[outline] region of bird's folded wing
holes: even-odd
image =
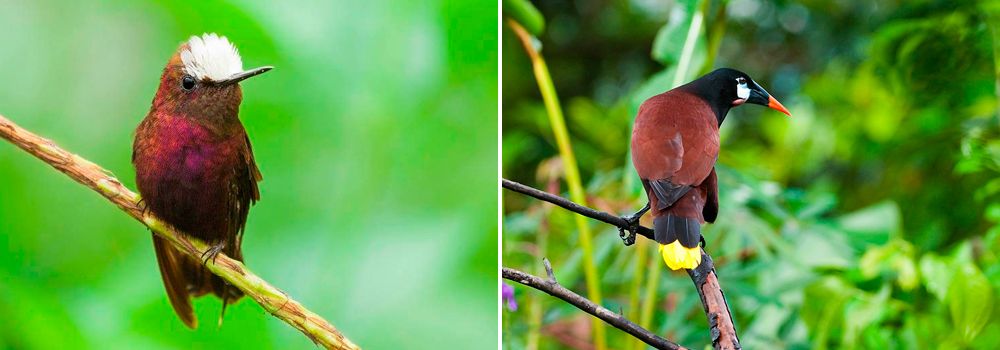
[[[689,185],[675,184],[668,179],[660,179],[656,180],[649,180],[648,183],[654,194],[657,198],[657,210],[664,210],[672,205],[693,187]]]

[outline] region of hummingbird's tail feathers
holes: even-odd
[[[659,251],[665,263],[671,270],[688,269],[695,269],[701,262],[701,250],[699,246],[701,239],[699,219],[689,218],[668,214],[667,215],[654,218],[654,236],[659,245]]]
[[[190,284],[184,274],[184,257],[163,239],[153,234],[153,241],[156,255],[163,282],[170,302],[175,312],[188,328],[194,329],[197,328],[197,320],[194,314],[189,294],[188,285]]]

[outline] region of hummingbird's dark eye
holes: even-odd
[[[196,81],[195,81],[194,77],[193,77],[189,75],[185,75],[182,79],[182,88],[187,91],[189,91],[193,89],[195,85]]]

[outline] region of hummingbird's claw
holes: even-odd
[[[145,203],[145,198],[141,197],[140,197],[138,201],[136,203],[136,207],[140,209],[143,216],[146,216],[148,212],[148,206],[146,202]]]
[[[218,255],[225,247],[225,243],[218,243],[211,246],[203,253],[201,257],[203,260],[203,265],[207,265],[210,259],[214,265],[215,259]]]

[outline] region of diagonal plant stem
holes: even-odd
[[[648,269],[646,279],[647,283],[644,289],[643,303],[640,310],[640,316],[639,321],[641,326],[647,328],[652,328],[652,317],[654,312],[657,290],[662,272],[662,265],[656,261],[660,255],[654,254],[655,250],[648,250],[639,254],[651,254],[653,259],[646,268]],[[644,244],[639,247],[645,247]]]
[[[143,209],[139,203],[139,196],[120,183],[110,172],[91,162],[59,147],[49,140],[40,137],[22,128],[0,115],[0,136],[75,180],[99,193],[126,213],[142,223],[159,236],[166,239],[183,253],[199,261],[208,247],[205,243],[186,235]],[[240,262],[232,259],[220,252],[215,259],[207,260],[205,267],[245,293],[270,313],[300,331],[314,342],[328,349],[340,349],[349,350],[360,349],[323,318],[309,310],[283,292],[250,271]]]
[[[726,30],[727,20],[727,5],[728,1],[723,1],[717,4],[715,15],[710,25],[706,25],[706,37],[707,41],[706,54],[706,59],[702,66],[698,71],[698,75],[703,75],[709,73],[712,69],[724,36]],[[713,1],[706,1],[703,5],[703,13],[707,14],[710,7]]]
[[[632,280],[630,282],[629,290],[628,309],[631,317],[640,321],[640,325],[648,329],[648,323],[645,325],[642,324],[640,308],[640,297],[642,289],[643,273],[648,265],[647,240],[640,240],[636,242],[635,253],[635,268]],[[628,349],[641,349],[642,343],[637,339],[631,344],[625,344],[632,346]]]
[[[673,87],[677,87],[687,80],[688,75],[687,73],[690,69],[691,62],[698,37],[701,31],[704,16],[701,10],[700,1],[695,6],[691,21],[684,44],[682,47],[681,55],[678,62],[673,83]]]
[[[693,282],[701,299],[704,310],[709,322],[713,345],[715,349],[741,349],[732,316],[729,307],[719,283],[712,258],[702,249],[702,263],[693,270],[686,270]],[[576,204],[565,198],[550,194],[510,180],[502,179],[502,187],[513,191],[531,196],[538,199],[552,203],[571,211],[615,226],[621,229],[628,229],[629,223],[623,218],[604,212]],[[637,234],[652,240],[653,230],[640,225]]]
[[[994,64],[995,94],[997,98],[998,107],[1000,104],[1000,4],[991,1],[988,5],[983,5],[983,11],[988,19],[989,26],[992,36],[992,43]],[[1000,117],[1000,106],[996,110],[997,116]]]
[[[544,59],[534,44],[538,41],[526,31],[517,21],[511,19],[507,22],[517,35],[529,56],[533,66],[534,74],[542,96],[563,164],[565,175],[569,189],[570,196],[575,202],[586,204],[586,199],[572,146],[556,91]],[[587,222],[581,217],[575,217],[576,225],[578,229],[581,248],[583,252],[583,269],[589,298],[599,304],[603,301],[598,278],[590,229]],[[597,350],[603,350],[607,349],[605,325],[598,320],[593,320],[593,342]]]
[[[607,309],[575,293],[559,284],[556,280],[550,264],[547,259],[543,259],[548,279],[543,279],[518,270],[506,267],[502,267],[502,277],[507,279],[544,292],[548,294],[563,300],[592,315],[597,319],[602,320],[615,327],[658,349],[685,349],[684,347],[658,336],[652,332],[635,324],[623,316]]]

